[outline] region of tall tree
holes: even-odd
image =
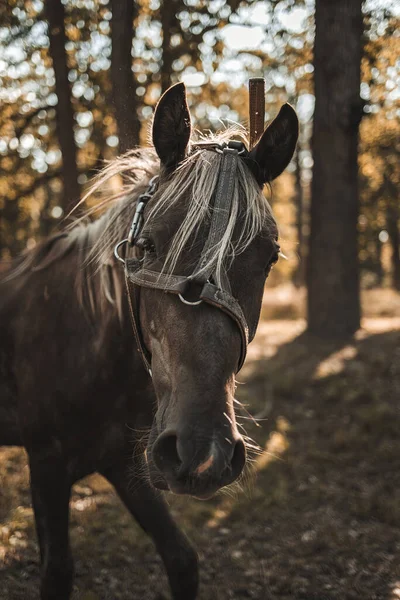
[[[315,75],[315,108],[312,144],[314,163],[312,189],[311,216],[311,229],[308,266],[308,331],[321,336],[334,337],[351,334],[360,327],[359,275],[357,236],[358,202],[358,141],[362,107],[360,96],[360,71],[363,29],[362,0],[316,0],[314,61]]]
[[[79,200],[80,194],[80,187],[78,182],[77,153],[74,135],[74,123],[73,110],[71,102],[71,91],[68,76],[68,70],[65,46],[66,41],[65,30],[65,13],[64,6],[61,0],[46,0],[45,5],[46,15],[48,23],[48,31],[51,57],[55,74],[55,88],[58,101],[56,111],[57,129],[63,164],[63,208],[65,213],[69,212]]]
[[[111,72],[114,106],[119,138],[119,151],[123,153],[139,144],[140,124],[138,115],[136,91],[137,87],[132,70],[132,40],[134,31],[133,22],[137,15],[137,6],[135,0],[112,0],[112,18],[111,33],[112,41]]]
[[[299,144],[294,158],[295,168],[295,202],[296,218],[297,240],[297,254],[299,263],[294,278],[294,282],[297,287],[304,285],[304,239],[303,230],[304,208],[304,194],[301,176],[300,146]]]
[[[400,220],[400,206],[398,196],[398,191],[396,187],[386,175],[385,180],[385,187],[388,188],[387,209],[387,229],[392,252],[391,258],[392,276],[392,284],[395,290],[400,290],[400,232],[399,228]]]
[[[177,13],[182,4],[181,0],[162,0],[160,8],[160,16],[162,32],[162,55],[161,78],[161,93],[164,93],[171,84],[171,76],[173,72],[173,61],[178,57],[181,50],[179,46],[172,47],[170,39],[174,36],[180,36],[181,32],[181,28]]]

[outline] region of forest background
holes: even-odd
[[[301,120],[298,149],[287,171],[272,185],[271,203],[279,224],[281,247],[288,260],[280,260],[268,279],[258,332],[239,377],[237,418],[240,426],[254,439],[258,449],[242,492],[218,496],[206,503],[168,496],[172,512],[194,541],[201,560],[200,600],[252,598],[258,600],[398,600],[400,596],[400,438],[400,200],[400,7],[390,0],[136,0],[1,0],[0,11],[0,270],[8,267],[10,260],[65,224],[72,209],[87,190],[92,176],[109,160],[136,145],[148,145],[153,110],[162,92],[178,80],[186,82],[193,126],[201,131],[222,129],[233,122],[248,123],[248,78],[265,76],[267,120],[274,118],[283,102],[292,102]],[[97,474],[75,485],[71,501],[71,539],[77,560],[74,599],[94,600],[138,598],[164,600],[169,597],[161,565],[148,538],[131,521],[108,484]],[[38,598],[39,568],[26,454],[20,448],[1,448],[0,453],[0,581],[3,598],[14,600]]]
[[[281,261],[271,277],[271,286],[290,281],[297,286],[304,285],[310,229],[310,196],[313,162],[311,143],[314,102],[313,59],[314,27],[314,4],[310,1],[287,0],[263,2],[228,0],[187,0],[116,2],[113,8],[108,0],[54,0],[46,5],[40,0],[10,0],[0,6],[0,254],[4,260],[31,246],[56,229],[86,189],[91,177],[111,158],[139,144],[147,144],[154,105],[168,86],[180,80],[186,82],[194,126],[200,130],[219,130],[232,122],[248,123],[248,77],[265,76],[267,120],[273,118],[283,101],[290,101],[298,111],[301,127],[298,151],[287,172],[273,186],[272,204],[280,227],[283,251],[289,260]],[[391,2],[380,1],[365,2],[361,83],[362,115],[359,150],[360,211],[358,217],[359,255],[362,288],[383,287],[400,288],[399,215],[398,187],[400,176],[399,148],[400,66],[399,12]]]

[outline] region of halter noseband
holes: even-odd
[[[132,325],[139,352],[147,370],[151,376],[151,356],[144,343],[140,322],[139,308],[140,304],[140,287],[146,287],[176,294],[185,305],[196,306],[205,302],[218,308],[228,314],[238,326],[241,336],[241,352],[237,372],[241,369],[246,356],[249,339],[249,329],[239,302],[232,296],[230,282],[224,270],[220,288],[214,282],[215,265],[207,266],[211,251],[221,239],[227,227],[230,218],[235,178],[239,156],[247,156],[247,150],[242,142],[231,141],[223,144],[211,142],[197,143],[194,148],[212,150],[222,154],[221,166],[216,187],[209,233],[198,262],[190,276],[167,274],[147,268],[143,259],[131,258],[123,259],[119,254],[119,248],[124,245],[134,246],[142,228],[144,219],[143,214],[146,204],[156,191],[158,177],[152,178],[146,191],[139,195],[131,227],[127,238],[117,244],[114,251],[115,257],[124,264],[126,282]],[[194,283],[201,289],[197,301],[185,300],[185,294]],[[250,340],[254,337],[255,331],[251,331]]]

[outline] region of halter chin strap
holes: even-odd
[[[237,371],[241,369],[246,356],[249,339],[249,332],[247,322],[239,303],[232,295],[228,277],[224,272],[220,288],[214,282],[215,265],[208,263],[213,249],[218,244],[227,228],[231,212],[235,178],[239,156],[248,153],[242,142],[233,141],[226,144],[204,143],[197,144],[199,148],[214,150],[222,154],[222,161],[215,192],[210,229],[199,260],[192,274],[188,276],[161,273],[160,271],[151,269],[148,261],[135,258],[122,259],[118,254],[119,246],[128,243],[132,246],[139,235],[143,220],[143,196],[147,202],[155,191],[154,178],[150,183],[151,191],[148,190],[138,198],[137,207],[131,229],[130,238],[122,241],[115,247],[115,255],[125,266],[125,275],[132,325],[139,353],[147,370],[151,374],[151,355],[145,345],[140,324],[140,287],[157,289],[178,295],[183,303],[194,306],[205,302],[225,312],[237,324],[241,337],[241,351]],[[197,301],[186,300],[185,295],[194,283],[200,290]],[[253,331],[250,340],[255,336]]]

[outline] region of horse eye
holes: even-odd
[[[148,253],[154,253],[156,250],[155,245],[152,239],[148,237],[141,237],[136,241],[135,245],[140,249]]]
[[[279,251],[275,252],[268,264],[266,270],[267,275],[269,272],[278,261],[279,257]]]
[[[273,256],[270,262],[271,265],[273,265],[277,263],[279,259],[280,253],[278,250]]]

